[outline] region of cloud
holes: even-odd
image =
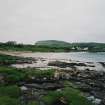
[[[88,41],[92,41],[105,42],[105,28],[104,30],[105,24],[105,12],[104,14],[105,6],[105,2],[104,0],[98,1],[100,0],[8,0],[0,1],[0,41],[16,40],[16,41],[20,42],[29,43],[33,43],[38,40],[45,40],[52,39],[68,41],[81,41],[83,42]]]

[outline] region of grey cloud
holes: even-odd
[[[105,7],[105,0],[0,0],[0,41],[16,40],[16,41],[20,42],[29,43],[33,43],[38,40],[45,40],[52,39],[68,41],[70,42],[79,41],[85,42],[86,41],[92,41],[105,42],[105,28],[104,30],[105,24],[105,11],[104,13]]]

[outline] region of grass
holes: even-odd
[[[20,105],[19,100],[14,98],[11,98],[7,96],[4,96],[0,97],[0,105]]]
[[[19,105],[20,89],[19,87],[15,85],[10,85],[12,86],[1,86],[0,89],[0,105]]]
[[[54,105],[54,101],[55,102],[61,98],[62,97],[67,100],[68,104],[69,105],[94,105],[86,99],[81,93],[79,90],[68,87],[65,88],[61,91],[60,92],[56,91],[52,91],[48,93],[48,95],[43,97],[43,101],[47,104],[45,105]]]
[[[15,64],[19,61],[21,61],[32,60],[28,58],[18,57],[9,55],[1,54],[0,55],[0,65],[6,65]]]
[[[31,101],[31,103],[30,101],[28,105],[38,105],[40,104],[36,101]]]
[[[11,86],[1,86],[0,89],[0,94],[1,98],[3,96],[8,96],[12,98],[18,98],[20,95],[20,88],[18,86],[14,85],[9,85]]]
[[[18,69],[6,66],[7,67],[3,66],[0,66],[0,74],[3,75],[4,75],[5,81],[5,83],[12,84],[10,83],[15,83],[15,84],[20,81],[24,80],[26,75],[24,71],[18,70]]]
[[[49,79],[54,77],[54,70],[51,69],[47,70],[40,70],[33,68],[19,69],[11,67],[5,66],[7,67],[3,66],[0,66],[0,74],[3,75],[4,75],[6,85],[7,84],[15,84],[19,82],[24,81],[28,79],[30,79],[30,77],[35,77],[37,80],[37,78],[40,79],[46,78]]]
[[[37,70],[33,68],[34,69],[26,70],[26,74],[31,77],[34,76],[36,78],[42,78],[46,77],[48,79],[54,76],[54,70],[51,69],[47,70]]]

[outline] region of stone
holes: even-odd
[[[101,103],[101,99],[97,99],[97,97],[93,102],[94,104],[99,105]]]
[[[27,87],[23,86],[22,86],[19,88],[23,91],[27,91],[29,89]]]
[[[96,98],[94,96],[90,96],[86,98],[90,101],[92,101]]]

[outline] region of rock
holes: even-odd
[[[91,102],[95,104],[95,105],[99,105],[101,103],[101,99],[96,99],[98,98],[94,99],[95,100]]]
[[[104,67],[105,67],[105,62],[98,62]]]
[[[105,99],[104,97],[100,104],[101,105],[105,105]]]
[[[0,74],[0,83],[2,83],[4,81],[5,77],[5,75],[4,74]]]
[[[88,66],[84,63],[70,63],[58,61],[51,61],[53,62],[49,62],[48,65],[49,66],[55,66],[63,68],[69,67],[82,66]]]
[[[39,89],[50,90],[54,90],[59,89],[64,87],[63,84],[59,83],[49,83],[37,84],[33,83],[35,84],[23,84],[28,88],[32,88]]]
[[[100,104],[102,100],[94,97],[95,96],[90,96],[86,98],[93,103],[93,104],[98,105]]]
[[[29,89],[25,86],[22,86],[20,87],[21,91],[27,91]]]
[[[94,96],[90,96],[86,98],[90,101],[94,101],[95,99],[95,97]]]
[[[62,89],[58,89],[55,91],[60,92],[62,91]]]
[[[86,84],[80,83],[82,84],[77,85],[78,89],[79,89],[84,92],[90,92],[92,89],[92,87]]]
[[[66,74],[65,76],[65,80],[66,78],[67,80],[70,79],[70,74]]]
[[[55,71],[54,76],[54,78],[58,80],[60,77],[60,73],[57,71]]]

